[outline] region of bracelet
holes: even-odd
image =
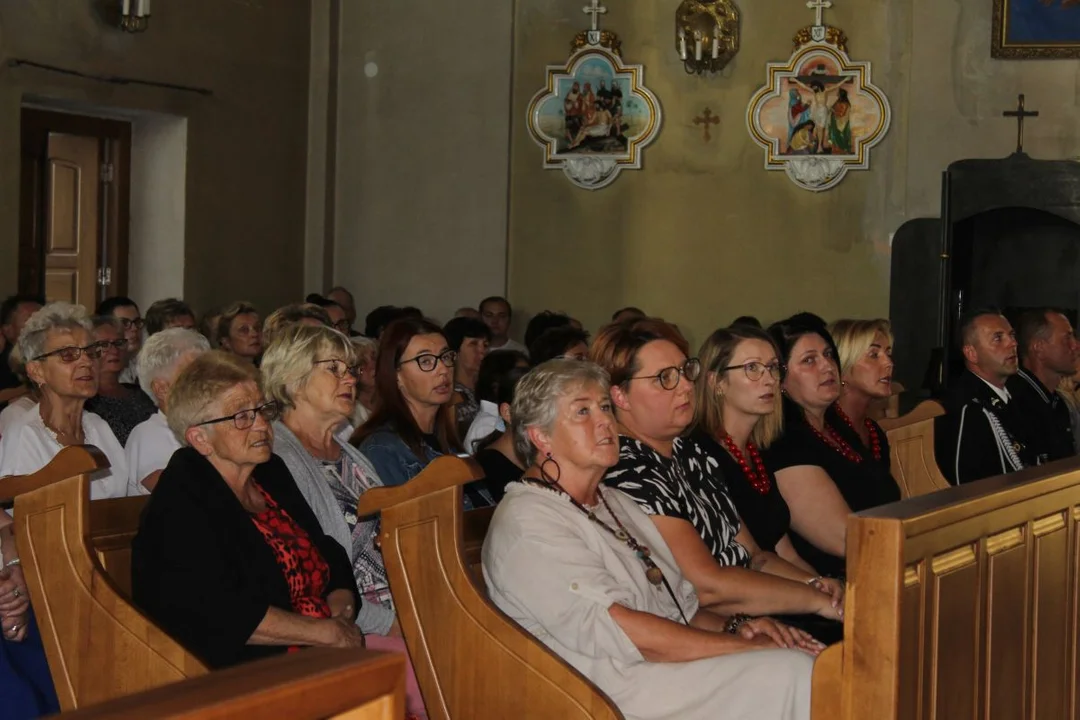
[[[5,568],[9,568],[14,566],[21,565],[21,558],[15,558],[5,563]]]
[[[724,632],[730,634],[736,634],[739,628],[745,623],[751,619],[751,616],[741,613],[737,613],[730,617],[724,627]]]

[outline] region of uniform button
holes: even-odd
[[[578,583],[574,582],[570,586],[572,590],[578,590]]]

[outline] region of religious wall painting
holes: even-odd
[[[618,40],[613,33],[597,29],[595,14],[605,12],[596,0],[584,11],[594,14],[593,29],[580,33],[573,43],[571,56],[565,64],[548,66],[546,86],[533,97],[527,113],[528,126],[532,137],[544,150],[543,168],[560,168],[575,185],[590,190],[600,189],[613,182],[622,169],[637,169],[641,167],[643,150],[658,134],[661,122],[661,109],[656,97],[644,86],[643,69],[640,65],[624,65],[620,57]]]
[[[997,58],[1026,59],[1061,58],[1080,58],[1080,0],[987,0],[994,3],[993,10],[991,56]]]
[[[872,82],[870,62],[853,62],[846,53],[846,38],[841,30],[820,23],[820,9],[830,7],[831,3],[812,0],[807,5],[819,9],[818,24],[800,30],[795,37],[796,50],[787,62],[767,64],[767,83],[751,99],[747,113],[747,123],[752,137],[766,152],[765,168],[771,170],[784,170],[798,186],[811,191],[826,191],[840,182],[849,169],[869,169],[871,149],[885,136],[891,121],[891,110],[886,95]]]

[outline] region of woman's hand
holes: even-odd
[[[0,617],[12,616],[25,614],[29,608],[29,597],[21,567],[16,565],[9,568],[0,569]],[[4,625],[5,631],[10,623]]]
[[[5,640],[12,642],[22,642],[25,638],[27,633],[29,618],[26,612],[12,615],[0,615],[0,628],[2,628],[2,635]]]
[[[354,593],[344,589],[339,589],[328,594],[327,600],[331,613],[331,618],[343,618],[351,622],[355,621],[356,614]]]
[[[815,656],[826,647],[806,632],[786,625],[768,617],[759,617],[747,621],[740,626],[739,631],[740,636],[748,640],[753,640],[762,636],[769,638],[777,647],[789,649],[798,649]]]
[[[361,648],[365,646],[364,636],[352,620],[344,617],[335,617],[324,621],[327,629],[327,640],[325,644],[330,647],[347,648]]]
[[[842,609],[845,597],[846,587],[842,581],[834,578],[819,577],[814,579],[809,585],[818,590],[831,596],[833,603],[833,607],[837,607]]]

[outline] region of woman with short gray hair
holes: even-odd
[[[127,470],[123,448],[105,420],[85,409],[86,402],[98,393],[100,359],[103,347],[93,339],[91,323],[84,307],[58,302],[48,304],[33,314],[23,328],[18,343],[19,352],[26,361],[26,375],[40,393],[40,402],[15,422],[0,439],[0,476],[32,474],[45,466],[67,445],[94,445],[105,454],[111,466],[95,475],[91,482],[91,499],[124,497],[127,487]]]
[[[135,361],[136,370],[142,390],[157,406],[157,412],[132,430],[125,448],[129,472],[128,481],[128,495],[149,494],[155,487],[161,472],[167,465],[171,455],[182,446],[168,425],[166,414],[168,410],[168,394],[176,378],[197,356],[210,349],[207,339],[193,330],[177,327],[157,332],[146,339]]]
[[[767,618],[726,617],[700,607],[694,588],[683,576],[662,536],[635,501],[617,489],[600,487],[606,471],[618,462],[619,444],[607,373],[592,363],[557,358],[534,368],[518,383],[510,416],[517,450],[530,466],[521,482],[511,484],[495,512],[482,551],[483,570],[490,597],[497,606],[602,689],[628,718],[703,720],[723,715],[793,720],[809,718],[812,658],[824,647],[802,632],[783,628]]]

